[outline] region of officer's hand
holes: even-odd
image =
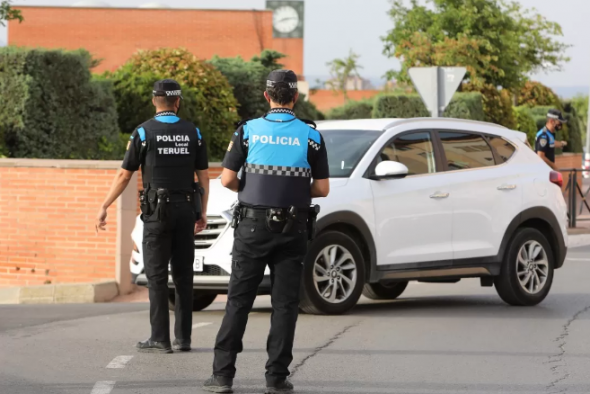
[[[205,213],[203,213],[201,219],[196,222],[194,231],[195,235],[203,231],[207,226],[207,218]]]
[[[106,227],[107,210],[103,208],[101,208],[98,213],[96,219],[95,224],[96,234],[98,234],[98,230],[100,229],[102,231],[106,231],[105,225]]]
[[[564,147],[568,145],[567,141],[561,141],[562,146]]]

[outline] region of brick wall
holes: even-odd
[[[303,74],[303,39],[272,39],[272,11],[249,10],[143,9],[102,8],[46,7],[18,7],[27,23],[9,22],[8,39],[9,45],[36,47],[73,49],[84,48],[88,50],[97,58],[103,59],[102,63],[92,71],[99,72],[115,69],[126,62],[133,53],[140,49],[154,49],[164,47],[184,47],[200,58],[209,59],[216,55],[223,57],[241,56],[248,60],[265,49],[279,49],[288,57],[282,62],[299,74]]]
[[[117,224],[116,203],[108,210],[107,227],[108,231],[96,236],[94,230],[94,218],[109,189],[120,163],[116,161],[78,161],[58,160],[0,159],[0,287],[9,286],[38,285],[48,283],[86,283],[115,278],[115,271]],[[213,179],[220,171],[217,164],[213,164],[210,173]]]
[[[567,153],[562,155],[556,156],[556,160],[555,162],[558,169],[572,169],[574,168],[580,170],[582,165],[582,154],[575,154]],[[564,196],[567,202],[568,194],[566,191],[570,175],[570,172],[562,171],[563,181],[563,185],[562,189],[564,192]],[[583,179],[581,173],[576,173],[578,185],[579,184],[581,188],[583,185]]]
[[[340,92],[335,92],[331,90],[315,90],[310,92],[310,101],[315,104],[318,109],[323,112],[326,112],[334,108],[344,105],[346,101],[343,94]],[[354,90],[347,92],[349,100],[355,100],[355,101],[374,97],[383,92],[379,90]]]

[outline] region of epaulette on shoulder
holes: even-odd
[[[317,126],[315,122],[311,120],[303,119],[298,119],[307,124],[314,129],[317,129]]]
[[[253,119],[246,119],[244,120],[243,120],[239,122],[237,122],[235,128],[236,126],[236,129],[244,125],[248,122],[252,120]]]

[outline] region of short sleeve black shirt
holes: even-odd
[[[129,171],[135,171],[139,170],[141,163],[141,155],[140,157],[142,142],[138,133],[137,128],[132,134],[129,141],[127,145],[127,150],[123,161],[122,168]]]
[[[544,152],[546,157],[552,162],[555,163],[555,140],[548,130],[544,129],[539,133],[536,139],[535,144],[535,152]]]

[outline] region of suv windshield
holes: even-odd
[[[327,148],[329,166],[331,178],[349,177],[356,166],[365,153],[382,132],[378,131],[355,130],[319,130],[323,137]]]

